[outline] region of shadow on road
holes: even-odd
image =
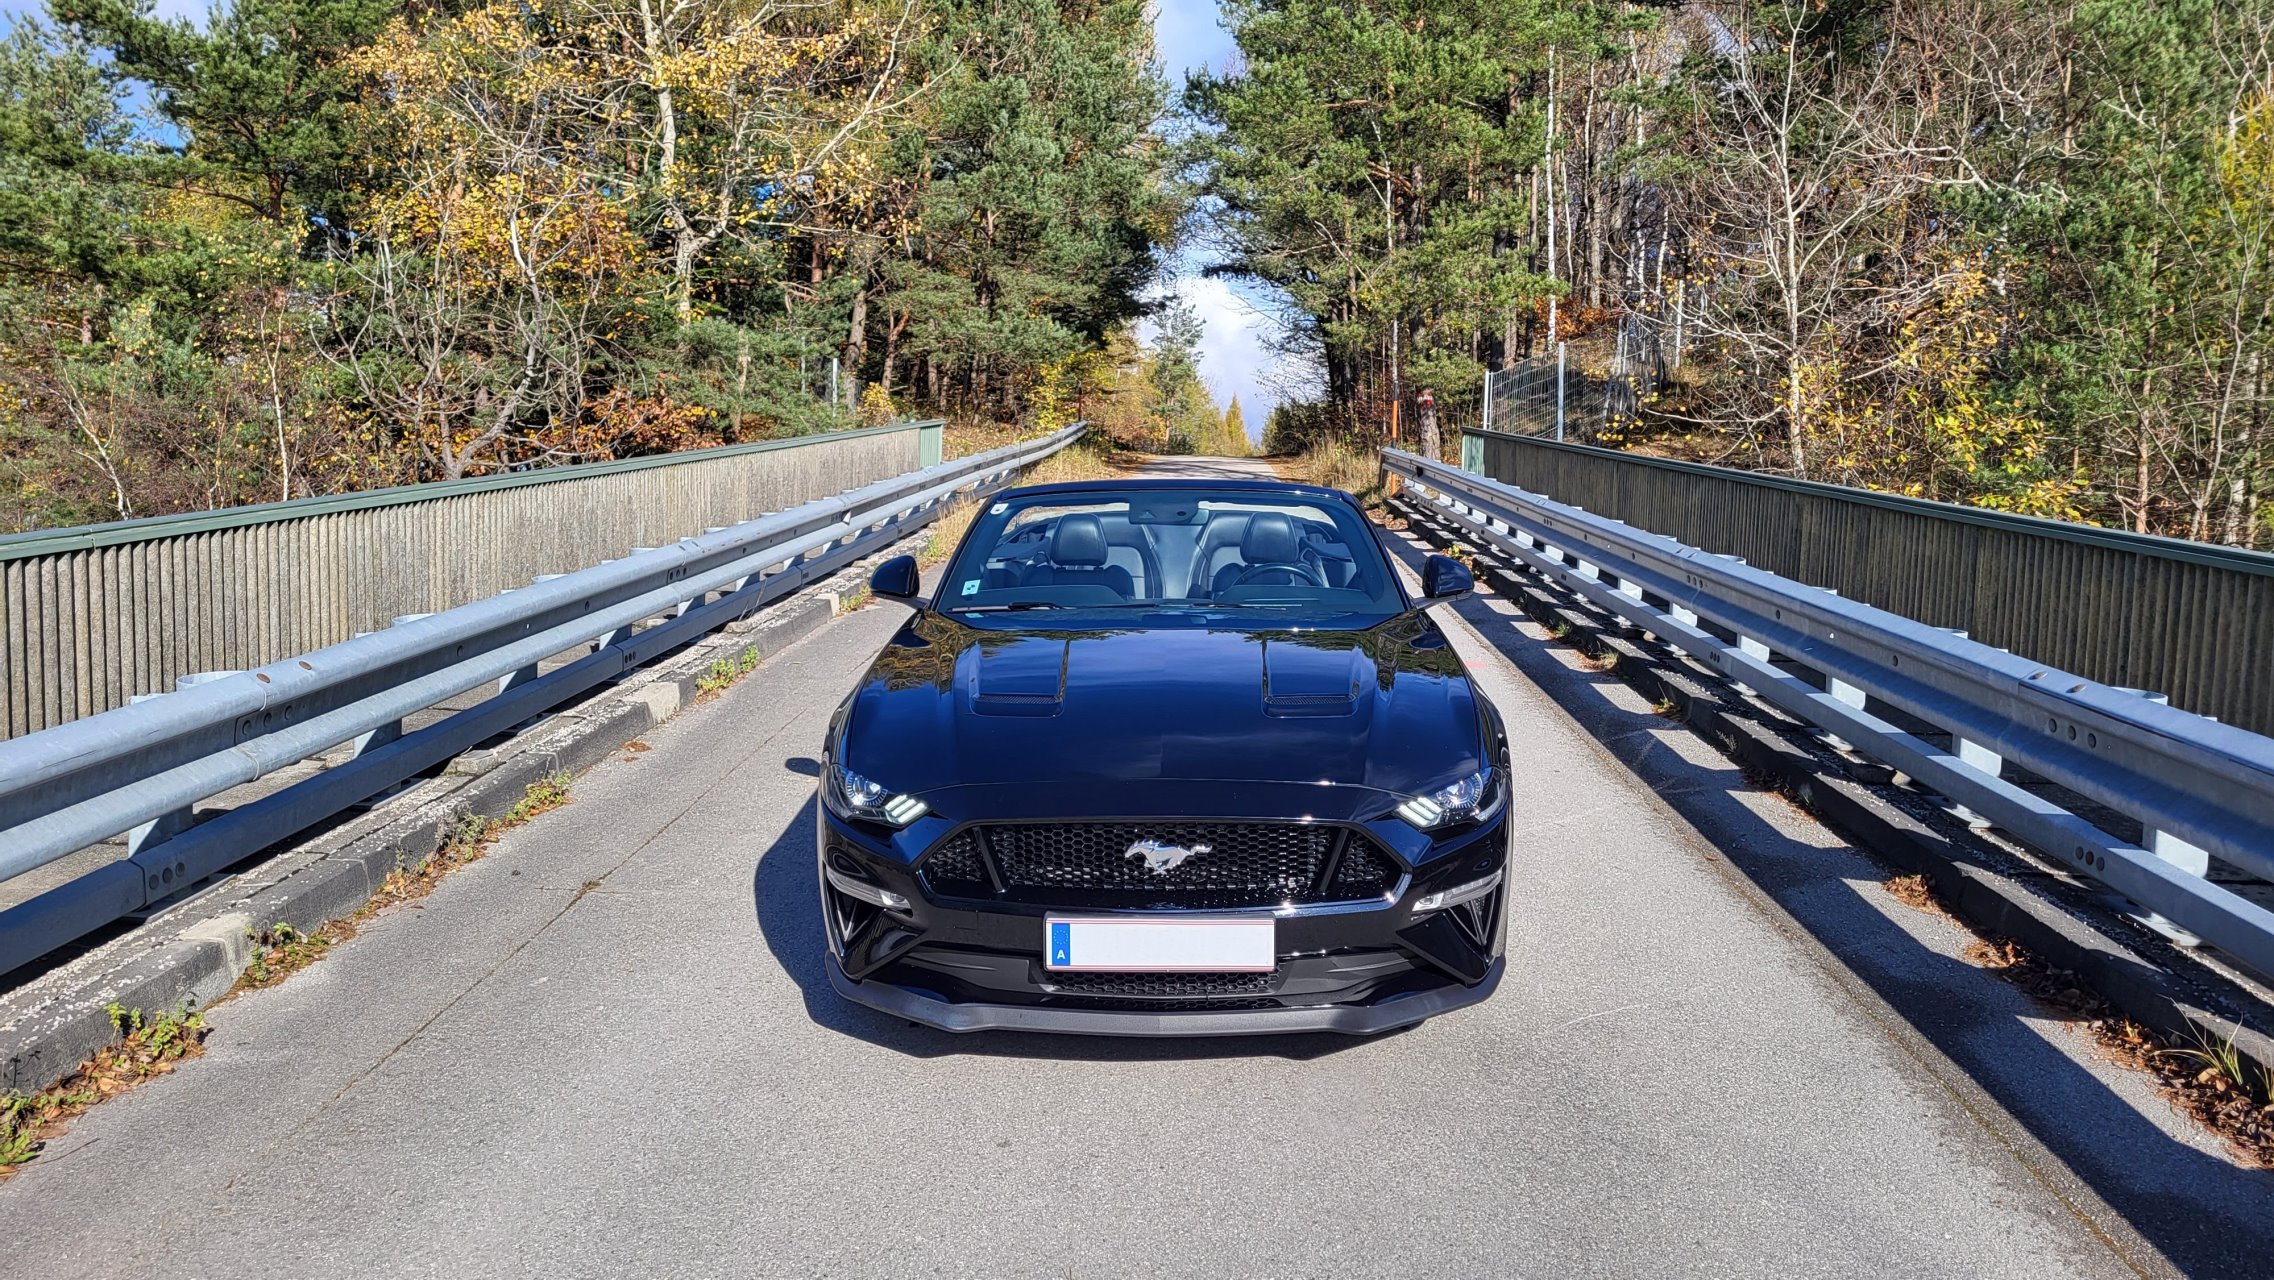
[[[1129,1039],[1001,1032],[953,1034],[914,1024],[842,1000],[830,985],[824,967],[824,942],[819,904],[815,800],[810,796],[779,839],[762,855],[754,871],[753,896],[758,926],[769,949],[801,991],[809,1015],[818,1025],[915,1058],[973,1054],[1080,1061],[1194,1060],[1263,1057],[1308,1060],[1411,1034],[1426,1034],[1425,1028],[1368,1039],[1335,1035],[1232,1037],[1201,1039]],[[798,773],[809,760],[794,759],[784,763]]]
[[[1863,897],[1893,873],[1847,849],[1819,847],[1787,836],[1738,797],[1755,789],[1734,764],[1703,765],[1668,746],[1667,735],[1691,731],[1648,711],[1617,676],[1567,666],[1556,657],[1559,642],[1533,640],[1479,595],[1454,606],[1465,622],[1703,836],[1752,885],[1820,945],[1834,975],[1870,1008],[1872,995],[1904,1023],[1888,1033],[1992,1130],[2000,1132],[2038,1179],[2087,1217],[2106,1218],[2091,1206],[2095,1197],[2183,1274],[2224,1277],[2274,1275],[2274,1171],[2241,1167],[2178,1141],[2046,1036],[2090,1035],[2081,1027],[2037,1028],[2064,1016],[1968,963],[1930,949]],[[1382,540],[1393,556],[1418,573],[1422,553],[1394,534]],[[2012,1142],[2017,1122],[2044,1150]],[[2161,1272],[2152,1260],[2132,1256],[2134,1265]],[[2110,1241],[2129,1256],[2139,1248]],[[2073,1045],[2092,1053],[2089,1039]]]

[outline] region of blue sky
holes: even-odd
[[[1267,345],[1274,323],[1249,304],[1247,288],[1200,277],[1199,262],[1189,254],[1175,265],[1174,278],[1163,286],[1197,310],[1205,326],[1200,373],[1221,407],[1237,395],[1252,434],[1260,434],[1266,414],[1282,397],[1274,383],[1301,373],[1299,366],[1284,363]],[[1187,70],[1224,70],[1236,56],[1235,45],[1219,24],[1217,0],[1154,0],[1158,53],[1172,88],[1180,90]],[[209,7],[209,0],[157,0],[156,10],[161,16],[202,15]],[[0,0],[0,15],[40,9],[39,0]]]

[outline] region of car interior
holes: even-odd
[[[1323,509],[1305,505],[1202,498],[1182,494],[1123,500],[1023,507],[1005,523],[976,580],[966,580],[957,596],[974,604],[1036,602],[1094,606],[1124,603],[1323,603],[1358,608],[1392,590],[1378,555],[1353,548],[1353,533]]]

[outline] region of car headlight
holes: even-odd
[[[1488,817],[1497,809],[1500,788],[1488,766],[1432,792],[1406,800],[1396,810],[1398,816],[1417,828],[1427,831]]]
[[[885,787],[832,761],[824,774],[824,797],[830,808],[842,817],[878,822],[897,827],[904,827],[928,812],[928,804],[912,796],[892,793]]]

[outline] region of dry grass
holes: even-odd
[[[1381,466],[1375,451],[1335,438],[1324,438],[1313,442],[1303,453],[1290,458],[1277,459],[1276,464],[1283,475],[1302,482],[1345,490],[1371,505],[1382,496]]]
[[[1895,877],[1885,882],[1883,888],[1898,901],[1914,909],[1957,923],[1956,919],[1943,904],[1924,876],[1915,874]]]
[[[1146,456],[1125,450],[1109,438],[1094,433],[1027,469],[1019,478],[1020,484],[1049,484],[1113,478],[1130,474],[1140,468],[1146,460]]]
[[[943,429],[943,456],[948,459],[968,457],[1017,442],[1028,435],[1016,423],[1000,423],[950,419]]]
[[[924,547],[918,554],[919,565],[929,568],[945,561],[963,536],[978,513],[979,504],[967,497],[958,497],[949,504],[931,524]]]

